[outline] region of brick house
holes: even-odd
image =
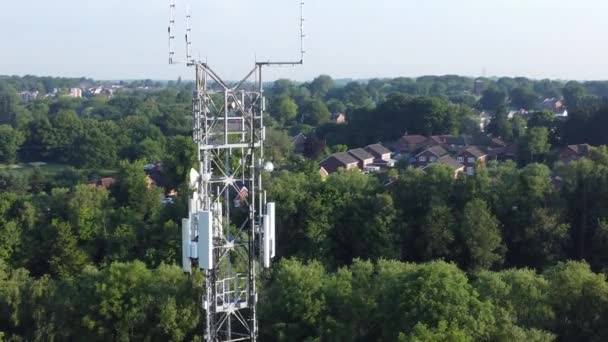
[[[580,144],[576,145],[570,145],[566,147],[561,150],[559,158],[561,162],[565,163],[569,163],[575,161],[588,157],[592,148],[589,144]]]
[[[332,155],[326,158],[319,163],[321,168],[319,172],[323,176],[325,176],[338,171],[338,169],[342,168],[346,170],[350,170],[358,168],[359,161],[347,152],[340,152]]]
[[[373,144],[363,148],[374,157],[374,164],[390,167],[394,167],[395,161],[391,157],[391,151],[386,148],[382,144],[378,143],[379,144]]]
[[[408,135],[406,134],[399,139],[395,145],[395,149],[398,153],[407,155],[411,155],[419,150],[428,146],[427,143],[430,138],[420,135]]]
[[[292,138],[292,143],[293,149],[295,153],[302,154],[305,150],[305,149],[307,138],[303,133],[299,133],[299,134]]]
[[[441,146],[435,146],[425,150],[421,152],[415,156],[415,166],[420,168],[424,168],[429,164],[434,163],[440,158],[444,156],[448,155],[448,151]]]
[[[434,163],[428,164],[424,167],[423,166],[422,170],[425,170],[433,164],[438,164],[445,165],[449,167],[453,170],[454,174],[454,178],[457,178],[459,174],[463,173],[465,169],[465,167],[455,159],[449,155],[445,155],[443,156],[438,158]]]
[[[483,164],[484,166],[488,156],[488,154],[480,149],[476,146],[470,146],[457,154],[457,161],[465,166],[466,174],[470,176],[474,175],[476,171],[476,167]]]
[[[104,189],[109,189],[112,185],[116,183],[116,179],[114,178],[109,177],[107,178],[103,178],[95,180],[90,181],[89,184],[94,186],[101,187],[106,188]]]
[[[374,156],[365,150],[361,148],[356,148],[358,149],[353,149],[348,151],[347,153],[351,155],[353,157],[358,161],[358,167],[363,170],[366,167],[374,163]]]
[[[346,123],[346,118],[345,114],[341,113],[333,113],[331,116],[331,122],[341,125]]]

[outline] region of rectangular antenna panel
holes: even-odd
[[[263,227],[263,264],[264,268],[269,268],[270,266],[271,253],[270,248],[270,223],[269,216],[264,214],[262,219]]]
[[[270,202],[268,203],[267,204],[267,214],[269,218],[270,224],[270,245],[271,253],[270,257],[273,258],[275,257],[276,245],[276,223],[275,214],[276,206],[274,202]]]
[[[194,192],[188,203],[189,211],[191,214],[195,214],[198,212],[199,208],[199,196],[197,192]]]
[[[198,251],[199,267],[202,269],[211,270],[214,268],[213,261],[213,215],[211,211],[203,211],[198,214],[198,230],[199,234],[198,239]]]
[[[190,232],[191,234],[191,221],[188,219],[182,219],[182,263],[183,271],[187,273],[191,273],[191,266],[190,251],[191,237]]]

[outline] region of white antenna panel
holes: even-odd
[[[192,241],[190,244],[190,258],[193,259],[198,259],[198,246],[197,242]]]
[[[189,188],[192,190],[194,190],[198,188],[198,187],[200,176],[199,172],[192,168],[190,171],[189,176]]]
[[[182,263],[184,272],[191,273],[190,245],[191,243],[191,221],[188,219],[182,219]]]
[[[270,266],[271,253],[270,248],[270,234],[271,236],[270,227],[270,220],[268,215],[264,215],[262,220],[263,222],[263,263],[264,268],[269,268]]]
[[[211,270],[214,268],[213,261],[213,229],[212,225],[213,221],[213,215],[211,211],[203,211],[198,214],[198,230],[199,234],[198,239],[198,250],[199,268],[207,270]]]
[[[267,215],[269,219],[270,229],[270,247],[271,253],[270,257],[273,258],[275,257],[276,245],[276,223],[275,216],[276,206],[274,202],[270,202],[268,203],[267,204]]]
[[[193,215],[197,213],[199,210],[199,195],[196,191],[189,200],[188,205],[189,209],[189,213]]]

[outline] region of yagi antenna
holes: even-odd
[[[186,46],[186,60],[188,63],[191,62],[192,58],[191,53],[191,31],[192,33],[191,24],[191,16],[189,6],[188,6],[186,10],[186,32],[185,36]]]
[[[173,32],[175,31],[175,21],[174,14],[176,6],[174,0],[170,0],[170,6],[169,4],[170,10],[170,14],[168,30],[169,44],[169,64],[174,64],[174,60],[175,54],[173,46],[173,44],[175,37]]]
[[[304,42],[304,38],[306,37],[304,33],[304,24],[305,20],[304,15],[304,4],[305,6],[304,0],[302,0],[301,3],[301,7],[300,28],[300,35],[301,55],[301,64],[303,64],[304,57],[305,53]]]

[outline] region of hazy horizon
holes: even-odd
[[[563,0],[466,0],[460,1],[438,0],[422,3],[405,0],[348,1],[334,0],[330,3],[319,0],[306,0],[306,64],[302,67],[270,69],[265,79],[287,78],[305,82],[326,73],[336,79],[366,79],[441,75],[527,77],[533,79],[580,80],[608,80],[608,51],[600,42],[608,33],[608,26],[603,19],[608,3],[597,0],[581,0],[576,3]],[[159,80],[192,79],[193,71],[181,66],[169,66],[167,46],[168,0],[109,0],[89,3],[73,0],[23,0],[8,3],[0,14],[0,30],[5,33],[6,48],[0,61],[0,75],[49,75],[59,77],[85,77],[100,80],[128,80],[151,79]],[[225,79],[238,79],[252,67],[255,59],[299,59],[299,0],[235,0],[177,1],[176,53],[183,56],[184,13],[189,2],[193,19],[193,53],[213,66]]]

